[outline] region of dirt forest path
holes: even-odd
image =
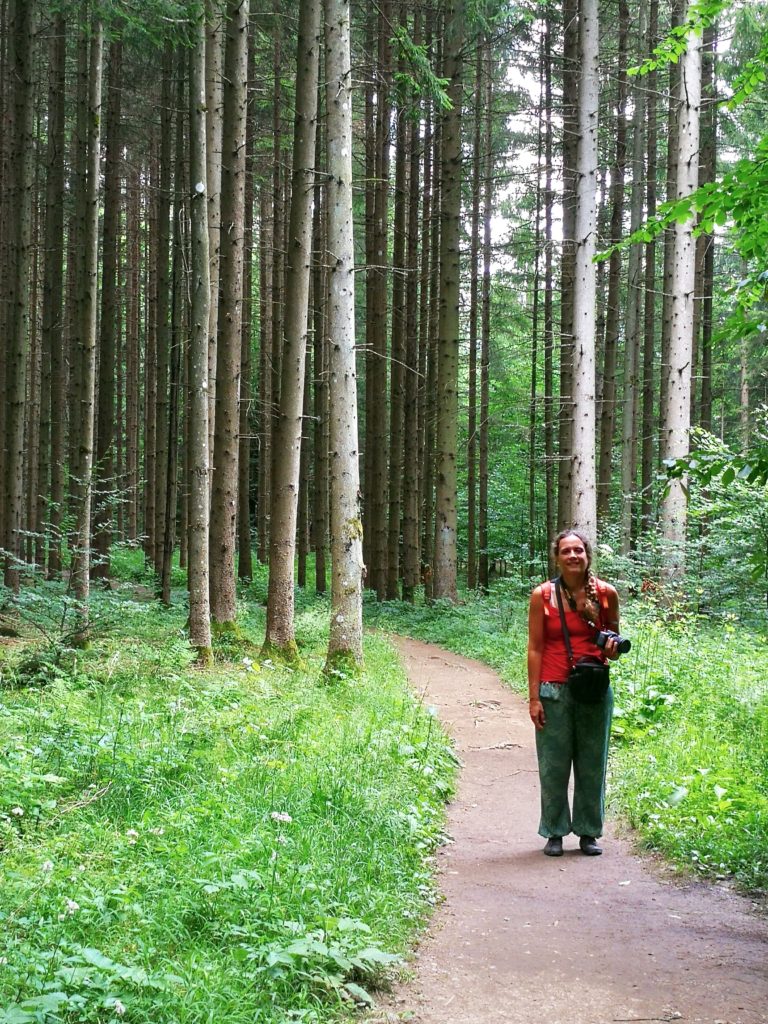
[[[562,858],[545,858],[538,834],[538,793],[533,732],[524,699],[510,692],[488,667],[415,640],[396,640],[414,689],[438,709],[463,765],[455,798],[449,809],[448,831],[453,841],[438,853],[441,889],[445,897],[412,962],[413,977],[383,999],[370,1021],[421,1024],[589,1024],[678,1020],[700,1024],[766,1024],[768,1020],[768,921],[749,900],[734,894],[725,887],[675,879],[650,857],[637,855],[627,840],[608,827],[602,857],[583,857],[573,836],[565,839],[566,853]]]

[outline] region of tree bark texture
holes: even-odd
[[[669,364],[666,368],[665,404],[662,411],[664,452],[666,458],[679,458],[689,452],[691,368],[694,317],[695,245],[692,222],[675,224],[674,233]],[[675,198],[679,199],[692,193],[697,188],[699,152],[699,119],[701,96],[701,59],[698,36],[690,34],[687,49],[680,62],[678,158]],[[664,557],[666,574],[671,581],[678,580],[684,571],[687,516],[686,480],[671,480],[662,500],[661,525],[665,548]]]
[[[573,317],[573,370],[572,383],[573,411],[572,492],[570,525],[579,527],[594,541],[596,534],[595,423],[595,317],[596,279],[594,258],[596,238],[596,202],[598,147],[598,46],[599,32],[597,0],[582,0],[579,24],[578,146],[576,163],[575,264]]]
[[[328,322],[330,390],[330,456],[332,591],[330,630],[326,671],[332,671],[362,663],[362,523],[360,519],[354,313],[354,250],[352,196],[352,80],[349,9],[348,0],[324,0],[325,30],[328,173],[328,257],[330,261]]]
[[[234,625],[236,614],[235,550],[239,440],[239,386],[240,380],[245,174],[245,144],[247,101],[247,48],[249,0],[231,0],[228,4],[224,77],[221,210],[222,224],[216,374],[217,393],[212,492],[210,546],[210,583],[212,619],[220,628]]]
[[[294,131],[290,220],[288,234],[285,324],[279,406],[275,424],[270,541],[269,578],[265,647],[291,654],[295,648],[294,609],[294,567],[299,490],[304,388],[312,251],[312,203],[314,183],[320,36],[320,0],[302,0],[300,7],[297,64],[296,109]]]
[[[461,149],[463,60],[461,51],[464,41],[464,0],[454,0],[446,22],[445,43],[447,55],[445,69],[452,108],[443,115],[441,170],[443,189],[441,209],[440,256],[440,289],[437,364],[437,389],[435,534],[433,577],[433,596],[455,602],[457,598],[457,468],[459,317],[460,283]]]

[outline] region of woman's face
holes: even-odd
[[[584,543],[577,535],[569,534],[562,538],[559,544],[556,560],[560,572],[567,571],[571,576],[579,572],[586,573],[589,566],[589,560]]]

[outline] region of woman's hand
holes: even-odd
[[[612,661],[617,660],[620,656],[617,646],[617,640],[610,638],[605,641],[604,652],[607,658]]]
[[[543,706],[541,699],[529,699],[529,715],[537,731],[541,731],[544,727],[546,723],[546,719]]]

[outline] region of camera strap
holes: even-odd
[[[556,577],[553,582],[555,589],[562,631],[568,657],[572,669],[575,664],[570,638],[565,616],[562,597],[560,577]]]

